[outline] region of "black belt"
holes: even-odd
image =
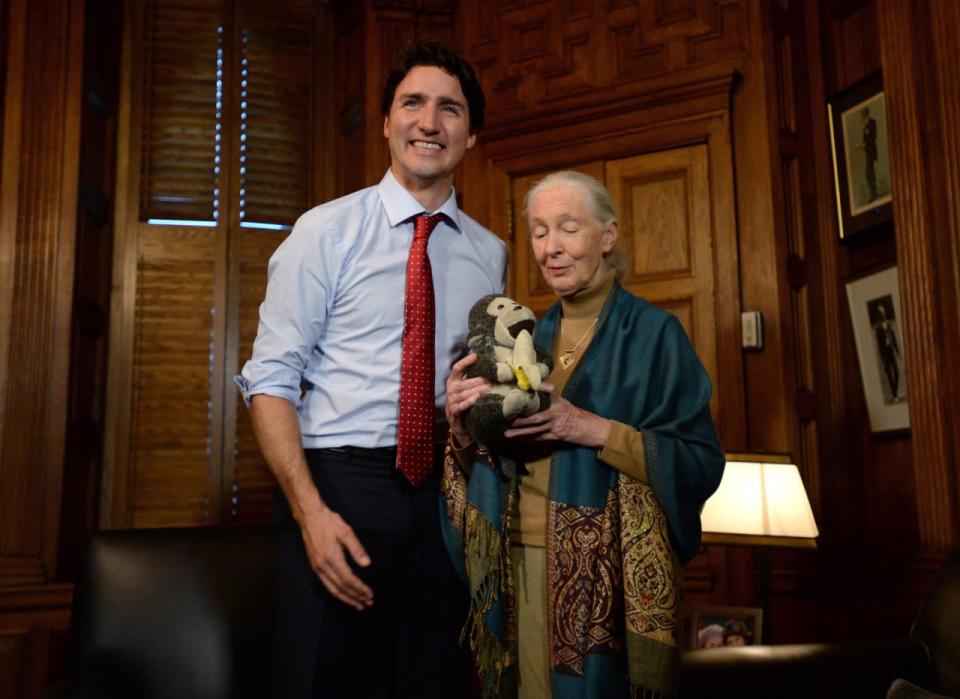
[[[390,462],[396,462],[397,454],[397,446],[374,448],[368,448],[349,446],[319,449],[321,451],[332,452],[344,456],[351,459],[354,458],[377,461]]]
[[[360,459],[392,463],[396,463],[397,455],[397,446],[373,448],[369,448],[350,446],[341,446],[343,447],[325,448],[318,449],[322,452],[332,452],[346,457],[351,459],[355,458]],[[444,443],[434,445],[434,457],[438,459],[444,448]]]

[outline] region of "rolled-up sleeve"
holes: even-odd
[[[266,294],[259,311],[259,325],[251,358],[234,380],[248,406],[253,395],[264,394],[286,399],[297,406],[300,401],[302,376],[322,336],[337,274],[337,231],[330,225],[309,212],[299,219],[291,233],[273,254],[269,262]]]

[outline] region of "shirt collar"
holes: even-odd
[[[392,227],[396,226],[423,212],[424,208],[396,179],[389,168],[377,188],[379,195],[389,222]],[[451,193],[441,207],[434,212],[427,213],[443,213],[448,223],[456,230],[462,230],[456,196],[455,189],[451,187]]]

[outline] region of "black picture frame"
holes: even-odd
[[[904,342],[897,267],[893,266],[868,273],[846,282],[846,291],[871,433],[905,430],[910,428],[909,396],[904,355]]]
[[[831,139],[839,239],[845,241],[868,231],[881,230],[892,225],[893,211],[888,142],[888,127],[881,73],[876,72],[837,94],[828,101],[828,114]]]

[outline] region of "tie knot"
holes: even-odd
[[[428,237],[432,232],[436,226],[444,217],[443,213],[439,213],[432,215],[422,213],[415,218],[415,238]]]

